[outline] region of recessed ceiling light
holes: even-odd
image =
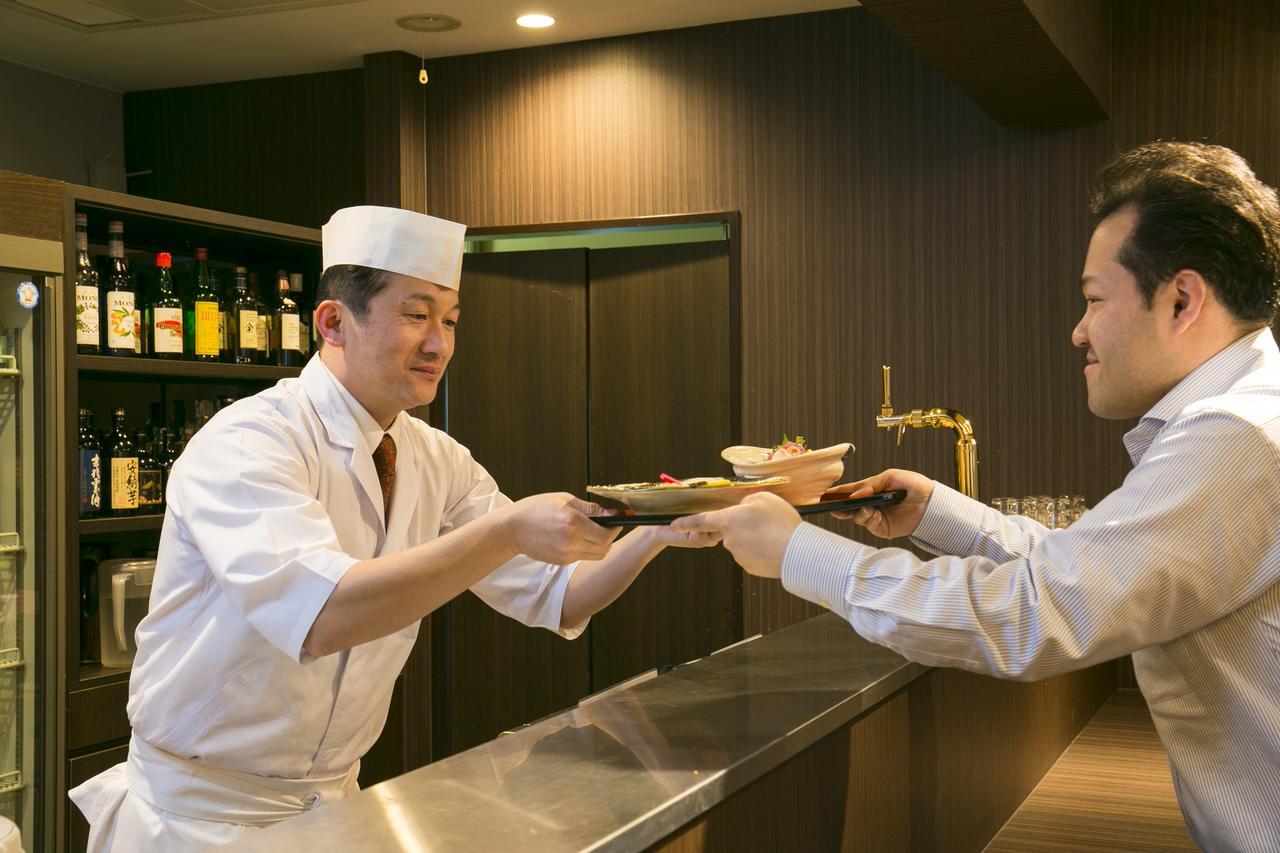
[[[519,26],[527,28],[544,28],[549,27],[555,24],[555,19],[549,15],[541,14],[526,14],[517,18],[516,22]]]
[[[403,29],[419,32],[443,32],[458,29],[461,25],[461,21],[451,16],[439,14],[425,13],[408,15],[398,18],[395,23]]]

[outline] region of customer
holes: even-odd
[[[1086,309],[1071,338],[1084,353],[1090,410],[1106,419],[1142,418],[1124,439],[1134,467],[1122,485],[1068,529],[1051,531],[1025,517],[1010,518],[916,473],[890,470],[848,488],[853,495],[905,488],[909,497],[897,507],[859,512],[855,520],[880,537],[907,536],[941,557],[926,562],[901,549],[876,550],[802,522],[790,505],[771,495],[753,495],[738,507],[681,520],[676,529],[723,533],[725,545],[748,573],[780,579],[789,591],[841,614],[862,635],[923,663],[1030,681],[1130,654],[1157,729],[1169,753],[1178,798],[1194,841],[1212,851],[1280,851],[1280,354],[1269,326],[1275,314],[1280,263],[1280,212],[1275,191],[1261,183],[1238,154],[1211,144],[1151,143],[1123,154],[1101,172],[1090,202],[1097,221],[1081,278]]]

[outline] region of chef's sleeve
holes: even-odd
[[[272,644],[295,660],[306,661],[302,643],[340,578],[359,560],[343,552],[328,514],[313,496],[309,472],[318,470],[320,462],[275,424],[252,421],[199,433],[173,468],[167,498],[183,537],[189,539],[202,553],[217,584],[247,622]]]
[[[469,589],[495,610],[528,626],[545,628],[567,639],[574,639],[584,631],[589,620],[568,629],[561,628],[562,607],[569,582],[579,563],[557,565],[535,561],[522,555],[506,562]],[[441,535],[487,513],[509,505],[513,502],[501,492],[495,480],[461,445],[457,445],[453,465],[453,487],[441,530]]]

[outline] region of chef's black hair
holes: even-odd
[[[353,264],[340,264],[328,267],[322,274],[317,289],[316,304],[326,300],[334,300],[342,303],[350,309],[358,320],[363,321],[368,313],[370,299],[389,285],[392,275],[383,270]]]

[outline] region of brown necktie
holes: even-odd
[[[394,441],[389,433],[384,436],[372,456],[379,481],[384,501],[384,521],[389,520],[389,512],[390,500],[395,479],[396,465],[396,450]]]

